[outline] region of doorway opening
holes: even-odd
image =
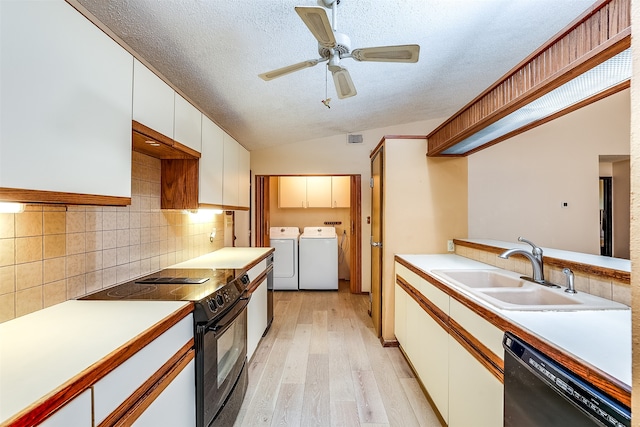
[[[340,279],[348,280],[351,293],[362,293],[361,250],[361,175],[256,175],[255,182],[256,217],[255,222],[255,246],[269,246],[269,230],[271,226],[295,226],[301,229],[305,226],[335,226],[338,236],[340,261],[339,270]],[[301,203],[295,207],[280,208],[281,202],[279,198],[279,179],[283,177],[315,178],[324,177],[335,177],[346,180],[348,189],[348,206],[344,205],[316,208],[308,208]]]

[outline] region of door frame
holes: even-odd
[[[384,183],[384,145],[380,144],[370,155],[371,178],[370,186],[371,192],[371,237],[370,237],[371,267],[370,315],[378,338],[382,338],[383,308],[384,261],[384,193],[383,189]],[[378,189],[375,186],[374,162],[379,161],[379,168]],[[374,193],[379,194],[379,211],[375,212],[375,200]],[[382,245],[377,247],[373,246],[374,239]],[[374,236],[376,225],[377,223],[379,236]],[[378,256],[374,256],[377,250]]]
[[[326,174],[324,175],[294,175],[298,176],[350,176],[350,231],[351,247],[350,260],[351,264],[350,275],[350,292],[356,294],[362,293],[362,245],[361,238],[362,234],[361,203],[361,174]],[[293,175],[255,175],[255,245],[258,247],[269,247],[270,210],[270,203],[269,196],[271,191],[270,182],[270,177],[287,176],[295,176]]]

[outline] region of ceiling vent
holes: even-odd
[[[348,143],[351,144],[359,144],[363,142],[363,138],[362,134],[352,134],[348,135]]]

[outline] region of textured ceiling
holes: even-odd
[[[317,43],[294,10],[295,5],[313,6],[318,4],[311,0],[77,0],[193,101],[211,118],[249,150],[406,123],[449,117],[592,5],[594,0],[343,0],[338,7],[337,29],[351,37],[352,48],[415,43],[421,46],[419,62],[415,64],[362,62],[346,59],[341,63],[348,68],[358,92],[357,96],[341,100],[337,98],[330,73],[327,81],[326,62],[265,83],[258,74],[309,59],[318,58]],[[328,96],[332,99],[329,110],[320,102]]]

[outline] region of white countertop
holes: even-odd
[[[226,247],[215,251],[184,262],[169,266],[168,268],[210,268],[243,269],[256,260],[266,255],[273,248],[267,247]]]
[[[168,316],[185,306],[189,302],[145,301],[83,301],[71,300],[0,324],[0,423],[52,392],[88,368]]]
[[[499,309],[459,287],[445,282],[441,277],[430,274],[433,269],[496,269],[496,267],[452,254],[442,255],[398,255],[398,256],[439,281],[448,285],[467,296],[475,302],[498,314],[509,321],[531,332],[545,340],[563,349],[567,352],[619,380],[630,387],[632,382],[631,371],[631,310],[564,311],[519,311]]]
[[[542,247],[544,256],[584,264],[621,271],[630,272],[631,268],[630,260],[583,253],[574,252],[563,250]],[[530,250],[531,246],[525,243],[517,242],[509,242],[487,239],[458,239],[458,240],[506,249],[518,248]]]

